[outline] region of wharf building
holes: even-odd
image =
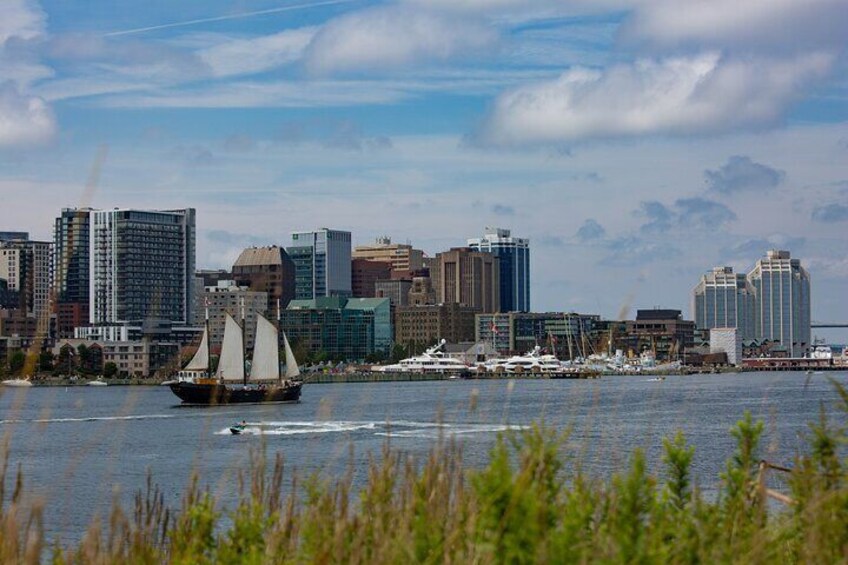
[[[153,211],[132,209],[97,210],[90,212],[89,322],[93,325],[123,324],[152,319],[162,319],[184,324],[193,320],[195,272],[196,227],[195,209]]]
[[[496,258],[499,265],[499,310],[503,312],[509,312],[513,311],[530,312],[530,255],[528,239],[512,237],[510,230],[499,228],[486,227],[483,237],[479,238],[468,239],[468,247],[477,251],[488,252]]]
[[[388,263],[393,271],[403,273],[418,271],[424,269],[424,254],[422,250],[413,248],[411,244],[402,244],[392,243],[390,238],[385,236],[376,239],[375,244],[356,246],[352,254],[353,260],[360,259]]]
[[[600,322],[599,316],[575,313],[557,312],[538,313],[520,312],[511,312],[500,314],[477,314],[475,321],[475,342],[489,344],[502,355],[520,355],[532,350],[537,345],[561,359],[572,359],[606,351],[596,351],[598,339],[597,335]]]
[[[60,339],[73,337],[75,328],[89,324],[90,280],[89,272],[90,266],[90,219],[91,208],[65,208],[55,220],[53,235],[53,285],[55,300],[55,310],[57,317],[57,335]]]
[[[65,339],[58,342],[52,350],[57,359],[57,366],[66,367],[81,368],[91,373],[102,373],[105,363],[112,363],[116,366],[118,375],[124,377],[146,378],[154,376],[158,370],[170,375],[179,365],[179,344],[171,342],[159,342],[150,340],[136,341],[97,341],[78,339]],[[80,345],[85,348],[85,359],[81,359]]]
[[[500,276],[499,260],[490,253],[467,248],[454,248],[436,255],[430,266],[430,276],[437,303],[446,304],[458,304],[476,309],[483,313],[493,313],[501,310],[500,299]]]
[[[715,267],[703,275],[700,281],[693,291],[693,310],[696,327],[700,330],[710,330],[716,328],[736,328],[743,340],[755,338],[754,319],[755,293],[753,285],[749,282],[745,274],[733,272],[733,267]]]
[[[295,265],[284,248],[277,246],[253,247],[243,250],[233,265],[231,278],[235,280],[239,285],[248,286],[250,291],[266,293],[267,297],[267,306],[262,310],[270,317],[276,316],[276,307],[286,308],[289,302],[295,298]],[[215,285],[208,284],[205,286],[217,286],[217,280]],[[222,281],[228,278],[222,275]]]
[[[325,297],[334,297],[347,298],[351,297],[351,232],[321,228],[319,230],[306,232],[296,232],[292,234],[292,246],[286,249],[295,266],[295,299],[300,300],[307,300]]]
[[[657,360],[678,360],[685,361],[685,351],[694,347],[695,322],[690,320],[684,320],[680,310],[664,309],[639,309],[637,313],[636,319],[625,321],[625,335],[617,335],[613,337],[614,346],[630,353],[640,354],[646,351],[651,351]]]
[[[764,258],[759,259],[748,275],[748,279],[755,290],[754,329],[757,339],[779,343],[787,352],[790,357],[802,357],[809,352],[812,345],[811,332],[810,275],[801,265],[800,260],[791,258],[789,250],[769,250]]]
[[[293,300],[281,314],[280,329],[285,332],[294,348],[313,354],[324,353],[333,359],[362,360],[374,353],[388,354],[392,344],[392,326],[389,299],[323,297],[309,300]]]

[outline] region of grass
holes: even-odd
[[[706,498],[695,485],[690,471],[694,450],[680,433],[664,442],[663,472],[651,475],[643,453],[635,449],[625,469],[608,480],[596,479],[582,470],[579,451],[568,448],[567,435],[540,426],[500,435],[484,467],[471,471],[464,466],[461,447],[450,441],[439,441],[425,461],[414,461],[388,448],[371,461],[365,485],[355,489],[351,472],[332,480],[315,476],[302,481],[286,473],[282,459],[267,460],[262,452],[254,453],[248,471],[239,477],[240,493],[236,507],[225,511],[196,479],[191,482],[178,509],[169,509],[151,479],[129,509],[115,504],[106,523],[94,520],[84,538],[74,547],[52,546],[42,532],[42,504],[27,501],[21,473],[8,470],[8,457],[0,457],[0,522],[0,563],[176,563],[180,564],[349,563],[828,563],[848,562],[848,460],[843,458],[848,437],[848,392],[834,381],[841,400],[841,422],[830,422],[822,415],[809,426],[806,452],[798,455],[789,472],[767,471],[759,456],[763,425],[746,414],[731,430],[737,445],[720,477],[719,495]],[[772,491],[778,473],[785,476],[778,486],[784,498]]]

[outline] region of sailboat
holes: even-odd
[[[302,382],[296,379],[300,374],[298,366],[286,336],[283,334],[286,363],[286,371],[284,376],[280,372],[278,340],[279,333],[276,327],[264,317],[257,313],[257,324],[256,339],[250,374],[246,374],[242,327],[227,313],[222,348],[216,373],[213,377],[208,370],[208,340],[204,339],[200,345],[206,344],[206,353],[199,351],[183,372],[194,366],[194,360],[201,356],[198,362],[206,360],[205,376],[181,378],[169,385],[173,393],[181,399],[184,404],[202,405],[275,402],[297,402],[300,398]]]

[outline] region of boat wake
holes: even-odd
[[[525,430],[528,426],[521,426],[500,424],[461,424],[405,421],[387,422],[330,421],[324,422],[276,422],[247,422],[240,435],[285,436],[295,436],[313,434],[364,432],[377,436],[400,438],[414,438],[435,439],[442,437],[482,433],[495,433],[510,430]],[[231,435],[230,427],[215,432],[217,435]]]
[[[5,424],[32,423],[42,424],[65,423],[93,422],[104,421],[124,421],[141,420],[164,419],[174,418],[176,416],[165,414],[149,414],[147,415],[107,416],[101,417],[56,418],[51,418],[33,419],[29,420],[25,419],[18,419],[0,420],[0,425]]]

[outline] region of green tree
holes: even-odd
[[[116,364],[112,362],[108,362],[104,364],[103,373],[104,378],[110,378],[114,377],[117,373],[118,369]]]
[[[48,351],[43,351],[39,356],[39,361],[38,366],[40,371],[48,372],[53,370],[55,357],[52,352]]]
[[[26,357],[25,353],[21,350],[15,350],[9,357],[9,369],[12,374],[16,374],[20,372],[23,367],[26,361]]]

